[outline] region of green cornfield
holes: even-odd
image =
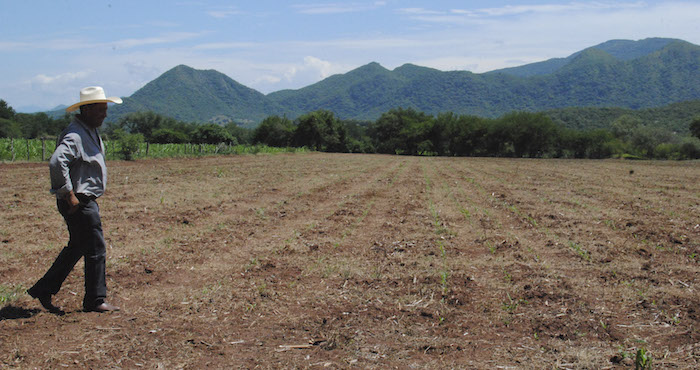
[[[193,157],[201,156],[220,155],[265,154],[296,152],[307,152],[306,148],[279,148],[262,145],[239,145],[217,144],[161,144],[141,143],[137,152],[133,154],[133,159],[158,158]],[[48,160],[55,149],[56,144],[54,139],[22,139],[0,138],[0,161],[8,162],[23,161],[35,162]],[[108,160],[121,160],[121,144],[117,141],[105,141],[105,152]]]

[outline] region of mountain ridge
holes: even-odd
[[[199,70],[183,65],[178,65],[147,84],[110,110],[110,121],[134,111],[149,110],[181,120],[203,122],[229,120],[251,128],[269,115],[285,115],[292,118],[311,111],[322,109],[330,110],[342,119],[373,120],[392,108],[414,108],[429,114],[444,112],[494,117],[513,111],[539,111],[577,106],[586,107],[619,106],[623,108],[647,108],[700,98],[700,46],[676,39],[651,38],[637,41],[611,40],[561,58],[478,74],[467,71],[441,71],[408,63],[391,70],[372,62],[343,74],[338,74],[299,89],[280,90],[266,95],[243,85],[216,70]]]

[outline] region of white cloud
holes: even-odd
[[[536,56],[531,56],[516,60],[507,60],[500,57],[460,56],[449,56],[436,58],[416,59],[411,63],[444,71],[469,71],[475,73],[483,73],[493,70],[522,65],[542,60]]]
[[[178,23],[174,22],[167,21],[161,20],[150,20],[145,23],[149,25],[160,28],[172,28],[181,27],[182,25]]]
[[[594,11],[639,8],[646,6],[644,2],[614,3],[590,2],[586,3],[576,2],[572,2],[567,4],[553,4],[531,5],[509,5],[497,8],[485,8],[476,10],[470,13],[473,15],[496,16],[502,16],[526,14],[567,13],[592,10]]]
[[[224,9],[210,10],[205,13],[212,17],[214,17],[212,18],[223,19],[228,18],[234,15],[238,15],[243,13],[236,8],[234,7],[229,7]]]
[[[23,42],[1,41],[0,42],[0,52],[7,52],[16,51],[29,48],[32,46],[31,43]]]
[[[258,85],[275,84],[276,84],[283,80],[279,77],[277,76],[265,75],[264,75],[259,77],[255,80],[253,82],[254,85]]]
[[[316,4],[304,4],[292,6],[298,10],[298,12],[302,14],[314,15],[333,14],[351,13],[356,12],[361,12],[375,9],[386,5],[386,2],[382,1],[378,1],[370,5],[357,3],[338,3]]]
[[[87,71],[71,72],[65,73],[53,76],[49,76],[44,74],[40,74],[35,76],[30,80],[33,85],[49,85],[56,84],[71,83],[75,81],[83,79],[95,72],[91,70],[85,70]]]
[[[317,81],[328,77],[340,68],[333,67],[335,66],[331,63],[312,56],[307,56],[303,58],[303,63],[295,65],[289,66],[284,74],[284,78],[289,82],[297,80],[313,80]]]
[[[497,20],[505,17],[524,16],[552,15],[563,16],[579,15],[580,12],[606,12],[622,10],[639,9],[649,7],[645,2],[574,2],[558,4],[507,5],[500,7],[471,9],[467,8],[455,8],[447,10],[439,10],[419,8],[409,8],[399,9],[400,13],[408,15],[414,19],[425,22],[437,23],[470,24],[482,20]]]
[[[168,33],[152,37],[140,38],[124,39],[108,43],[111,45],[118,48],[130,48],[149,45],[170,44],[192,39],[203,36],[206,32],[176,32],[172,33]]]
[[[321,79],[329,77],[332,73],[334,69],[332,63],[320,59],[312,56],[306,56],[304,59],[304,65],[313,70],[317,71]]]
[[[317,82],[322,79],[338,73],[344,73],[358,66],[332,62],[313,56],[307,56],[299,59],[279,60],[272,62],[264,62],[256,63],[250,60],[229,58],[223,57],[214,64],[208,63],[208,68],[213,68],[225,74],[240,83],[264,93],[268,93],[285,89],[297,89]]]
[[[302,48],[305,50],[312,50],[321,48],[325,50],[345,50],[349,51],[364,50],[376,52],[376,50],[386,50],[409,49],[416,50],[419,48],[429,46],[447,46],[451,44],[451,39],[440,39],[412,36],[408,35],[404,37],[386,37],[368,38],[346,39],[332,39],[320,41],[311,41],[291,42],[287,44],[291,48]]]
[[[446,13],[443,11],[430,10],[423,8],[403,8],[398,10],[401,13],[413,15],[442,15]]]
[[[90,48],[94,46],[86,41],[85,39],[72,39],[65,38],[61,39],[56,39],[44,40],[46,39],[27,41],[12,41],[0,42],[0,52],[23,52],[40,50],[49,51],[63,51],[81,49]]]
[[[93,50],[100,48],[105,49],[123,48],[123,49],[164,44],[171,44],[189,40],[204,36],[209,32],[202,31],[200,32],[172,32],[150,37],[124,39],[111,41],[112,40],[104,40],[97,41],[87,38],[66,38],[44,39],[27,42],[12,41],[0,42],[0,52],[16,52],[37,51],[41,50],[48,51]]]
[[[263,47],[264,45],[258,43],[248,42],[219,42],[215,43],[206,43],[195,46],[194,49],[205,50],[229,50],[238,49],[259,47]]]

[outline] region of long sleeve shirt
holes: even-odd
[[[57,141],[57,146],[49,162],[51,185],[50,192],[58,198],[63,198],[71,191],[77,194],[98,197],[104,193],[107,180],[107,172],[104,152],[104,145],[96,129],[90,128],[75,116],[68,127],[62,132]]]

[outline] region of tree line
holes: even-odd
[[[396,108],[384,113],[375,121],[341,120],[330,111],[320,110],[304,114],[293,120],[283,116],[268,116],[254,129],[243,128],[232,122],[225,124],[183,122],[151,112],[131,113],[114,122],[106,123],[101,132],[105,138],[135,145],[140,142],[158,143],[239,144],[261,144],[274,147],[301,147],[324,152],[374,153],[408,155],[522,157],[534,158],[606,158],[615,157],[661,159],[700,159],[700,116],[689,122],[690,135],[681,135],[647,123],[635,116],[621,115],[607,128],[580,130],[567,128],[555,123],[544,113],[514,112],[495,118],[443,113],[433,116],[414,109]],[[27,114],[17,113],[0,99],[0,137],[14,137],[33,138],[58,135],[69,122],[70,115],[52,119],[44,113]]]

